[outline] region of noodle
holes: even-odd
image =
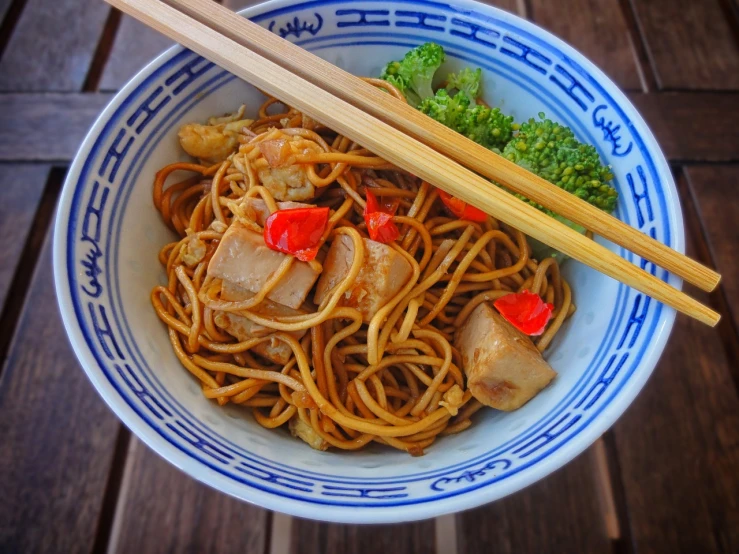
[[[184,367],[200,381],[205,398],[251,407],[256,422],[269,429],[287,425],[314,448],[361,449],[374,441],[418,456],[440,436],[462,432],[473,424],[471,418],[482,406],[466,388],[460,354],[450,342],[452,335],[478,305],[526,288],[554,306],[553,317],[545,332],[534,341],[540,351],[547,347],[573,310],[571,292],[554,259],[533,260],[524,234],[492,218],[479,224],[448,216],[434,187],[401,170],[291,108],[274,113],[282,104],[271,97],[258,110],[259,118],[240,130],[234,152],[220,163],[172,163],[156,174],[153,190],[154,205],[180,238],[162,248],[158,257],[167,272],[167,286],[157,286],[150,295],[154,310],[167,327],[173,350]],[[281,160],[286,175],[301,170],[315,192],[314,205],[331,207],[328,226],[322,238],[324,252],[332,241],[347,238],[353,246],[353,258],[342,281],[317,306],[296,315],[264,315],[259,308],[287,276],[296,259],[289,255],[255,295],[241,300],[225,299],[223,280],[208,274],[208,265],[227,229],[236,222],[261,234],[262,228],[244,209],[246,199],[262,199],[271,214],[279,208],[263,173],[271,167],[258,146],[273,140],[287,141],[296,153]],[[364,238],[368,237],[363,215],[367,189],[398,206],[393,220],[400,230],[400,239],[388,245],[413,268],[410,279],[366,323],[357,309],[341,306],[341,300],[356,280],[365,256]],[[235,314],[268,331],[267,335],[241,341],[231,336],[218,323],[224,315]],[[288,353],[284,364],[263,356],[264,348],[279,348]],[[385,81],[366,80],[402,99],[402,95]],[[166,181],[174,174],[185,176],[167,187]],[[319,271],[322,265],[315,259],[310,266]]]

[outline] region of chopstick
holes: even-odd
[[[232,11],[209,0],[163,0],[169,4],[244,46],[422,142],[478,173],[504,185],[509,189],[535,201],[543,206],[650,261],[706,291],[713,291],[722,277],[717,272],[684,255],[581,199],[564,191],[551,183],[424,115],[417,110],[370,85],[358,78],[242,17],[235,17]]]
[[[171,6],[156,0],[106,0],[112,5],[159,31],[271,95],[303,112],[399,167],[480,208],[500,220],[603,273],[652,297],[712,327],[720,318],[718,313],[598,244],[497,187],[436,151],[267,59]]]

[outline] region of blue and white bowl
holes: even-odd
[[[548,475],[583,451],[622,414],[649,377],[664,347],[675,318],[674,311],[572,260],[564,266],[578,308],[546,355],[560,375],[546,390],[513,414],[484,410],[465,433],[440,439],[420,458],[377,446],[361,452],[318,452],[285,433],[262,429],[242,407],[222,408],[202,396],[199,386],[172,354],[165,329],[150,306],[149,291],[164,278],[156,253],[172,237],[152,205],[151,187],[155,170],[175,160],[185,160],[175,134],[180,124],[235,110],[243,102],[256,111],[261,95],[252,87],[184,48],[174,47],[159,57],[128,83],[95,122],[72,165],[62,195],[55,232],[54,262],[57,293],[67,332],[82,365],[99,393],[127,426],[152,449],[191,476],[226,493],[270,509],[304,517],[341,522],[395,522],[425,518],[478,506],[512,493]],[[275,0],[243,12],[259,24],[358,75],[378,75],[383,64],[429,39],[446,47],[448,69],[466,65],[484,68],[486,100],[521,120],[541,112],[570,126],[581,140],[594,144],[613,167],[620,196],[618,217],[679,251],[684,251],[683,223],[677,193],[666,162],[650,131],[628,100],[600,70],[568,45],[530,23],[495,8],[464,0],[447,3],[422,0],[313,1]],[[680,281],[631,254],[612,247],[633,262],[678,286]]]

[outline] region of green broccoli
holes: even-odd
[[[412,106],[416,107],[426,98],[433,97],[432,82],[434,75],[445,59],[445,53],[440,45],[433,43],[425,43],[409,51],[402,60],[388,63],[385,67],[380,78],[396,86],[405,96],[407,100]]]
[[[507,116],[498,108],[492,108],[482,105],[473,105],[464,115],[460,121],[458,131],[471,140],[499,153],[511,139],[514,131],[519,127],[514,122],[512,116]]]
[[[452,96],[446,89],[439,89],[434,97],[427,98],[417,107],[421,112],[472,140],[488,148],[499,152],[510,140],[516,127],[511,116],[506,116],[497,108],[489,108],[483,105],[475,104],[466,91],[460,90]]]
[[[466,115],[472,102],[469,96],[463,92],[459,92],[453,96],[448,93],[446,89],[439,89],[435,95],[429,98],[425,98],[418,107],[419,111],[427,115],[446,126],[458,131],[461,121],[467,119]]]
[[[614,177],[609,166],[604,166],[594,146],[580,143],[569,128],[546,119],[543,113],[539,113],[540,120],[530,119],[521,125],[516,134],[506,145],[502,153],[504,157],[595,206],[609,213],[615,209],[618,198],[617,190],[608,183]],[[580,232],[585,232],[584,228],[520,195],[518,197]],[[535,257],[540,259],[556,254],[550,248],[531,239]]]
[[[479,98],[481,92],[481,84],[482,72],[480,68],[473,70],[469,68],[464,68],[458,73],[453,73],[448,76],[446,90],[451,91],[456,90],[461,92],[465,92],[470,98],[475,99]]]

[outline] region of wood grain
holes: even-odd
[[[659,87],[663,89],[730,90],[739,89],[739,52],[731,25],[718,0],[632,0],[638,22]]]
[[[344,525],[321,523],[295,518],[292,524],[292,541],[291,554],[347,554],[388,554],[433,553],[435,540],[434,521],[430,520],[399,525]]]
[[[734,321],[739,325],[739,282],[735,277],[739,272],[739,226],[737,220],[739,213],[739,205],[734,198],[739,180],[739,165],[711,165],[709,166],[686,166],[685,171],[696,201],[701,221],[711,252],[711,256],[717,267],[726,276],[721,285],[727,300],[728,309],[731,310]]]
[[[115,91],[119,89],[151,60],[166,49],[175,43],[157,32],[145,26],[129,16],[123,15],[108,59],[103,71],[99,89],[105,91]]]
[[[629,98],[646,121],[666,156],[672,161],[721,162],[739,160],[739,112],[738,108],[739,96],[735,93],[658,93],[656,94],[628,94]]]
[[[728,364],[737,362],[727,358],[717,333],[679,316],[664,354],[645,388],[614,427],[615,440],[634,547],[639,554],[657,553],[730,552],[739,551],[739,411],[739,402]]]
[[[113,96],[109,94],[59,93],[0,93],[0,161],[68,161],[72,159],[93,122]]]
[[[98,0],[28,0],[0,63],[0,91],[77,91],[81,89],[110,8]]]
[[[0,505],[0,552],[88,552],[92,546],[111,462],[113,447],[119,423],[95,392],[73,355],[57,310],[52,278],[50,237],[49,233],[27,297],[26,307],[8,356],[0,383],[0,490],[2,494]]]
[[[549,30],[575,47],[605,72],[622,88],[630,90],[643,90],[635,54],[631,43],[629,30],[618,0],[569,0],[553,2],[549,0],[531,0],[529,17],[536,23]]]
[[[0,166],[0,244],[3,244],[3,261],[0,265],[0,314],[5,303],[6,297],[28,236],[31,225],[49,173],[49,165],[6,164]]]
[[[524,490],[491,504],[458,515],[457,533],[460,553],[488,552],[517,554],[522,552],[551,553],[575,552],[592,553],[610,551],[610,542],[606,530],[606,521],[598,497],[594,453],[588,450],[563,468]]]
[[[263,554],[268,531],[267,511],[225,495],[192,479],[161,458],[137,439],[133,439],[129,450],[108,553],[124,553],[207,552],[253,554]]]

